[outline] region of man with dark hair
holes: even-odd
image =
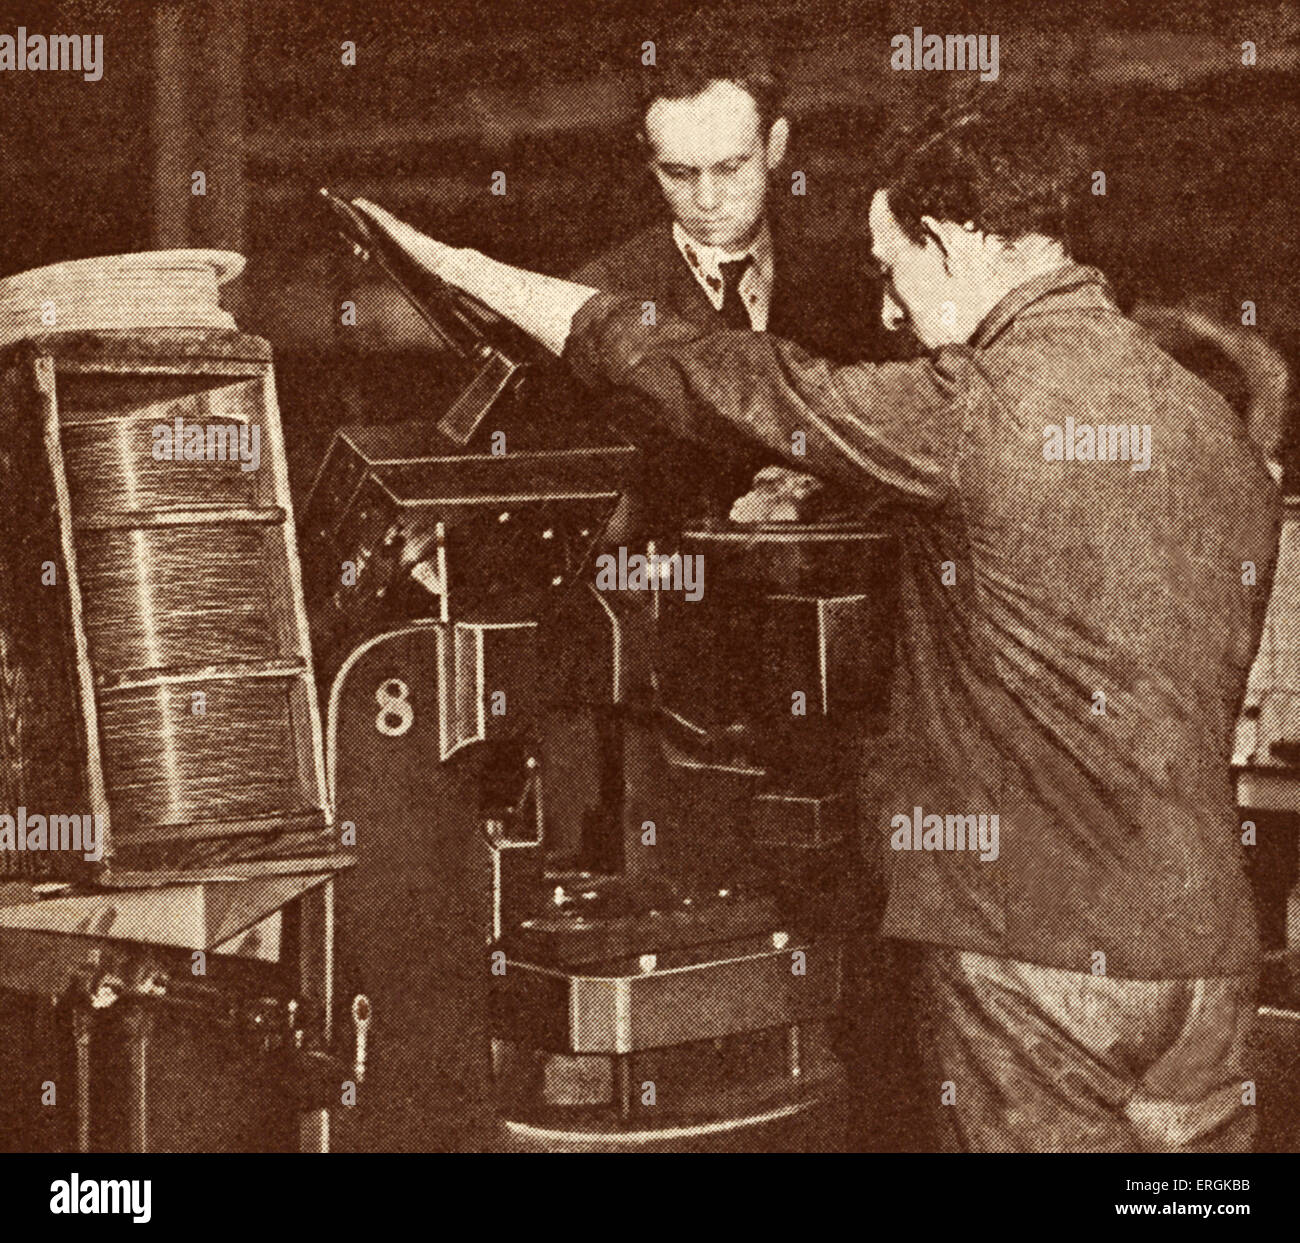
[[[1088,169],[1084,148],[1036,107],[1003,107],[996,110],[971,108],[950,118],[934,113],[917,125],[896,130],[884,162],[888,169],[889,203],[895,221],[911,241],[924,246],[927,234],[926,216],[982,223],[986,231],[1008,239],[1034,234],[1058,239],[1070,247],[1073,211],[1079,186]],[[1013,167],[1018,175],[1007,177]]]
[[[892,356],[898,350],[879,329],[880,287],[867,265],[813,244],[784,210],[777,221],[772,206],[787,197],[770,193],[772,178],[786,157],[790,137],[782,69],[765,38],[726,22],[699,22],[657,44],[654,64],[640,67],[636,81],[639,143],[672,217],[643,230],[572,274],[575,282],[653,302],[657,314],[674,316],[702,329],[768,330],[835,361]],[[635,518],[625,512],[615,524],[616,538],[669,533],[686,516],[723,516],[760,466],[773,458],[730,433],[705,445],[658,440],[646,445],[647,460],[635,498]],[[639,419],[618,417],[637,439],[643,439]],[[809,200],[788,195],[798,205]]]
[[[784,66],[774,54],[769,40],[759,33],[739,25],[717,22],[693,24],[677,31],[656,50],[656,63],[636,79],[636,97],[642,126],[651,107],[660,99],[677,100],[695,98],[717,82],[730,82],[746,92],[754,102],[762,131],[766,134],[783,115],[786,90]]]
[[[766,333],[705,334],[677,319],[643,325],[637,303],[526,273],[406,230],[404,241],[435,272],[478,295],[567,359],[582,378],[638,392],[673,433],[707,438],[730,426],[778,454],[801,432],[805,467],[860,493],[866,504],[888,495],[902,548],[889,804],[880,827],[893,864],[885,932],[918,945],[928,1061],[924,1088],[949,1146],[985,1150],[1247,1150],[1254,1128],[1253,1091],[1244,1061],[1259,947],[1229,781],[1230,735],[1259,635],[1277,543],[1278,497],[1261,457],[1222,398],[1157,347],[1147,332],[1120,314],[1102,274],[1071,261],[1062,227],[1073,181],[1054,136],[1021,145],[1023,119],[974,114],[917,137],[871,203],[873,249],[887,282],[886,323],[910,324],[930,353],[916,362],[835,366]]]
[[[894,352],[872,321],[879,288],[833,253],[814,247],[779,205],[784,196],[770,195],[771,179],[787,156],[791,129],[785,110],[784,73],[767,40],[722,23],[711,23],[659,42],[654,64],[641,67],[636,82],[638,113],[637,140],[671,213],[671,220],[644,230],[586,266],[574,276],[603,289],[627,290],[648,297],[657,291],[666,311],[701,325],[777,331],[832,358],[849,360],[876,350]]]

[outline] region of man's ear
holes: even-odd
[[[781,116],[774,121],[769,131],[766,146],[766,164],[769,172],[774,171],[783,161],[787,151],[790,133],[790,126],[787,117]]]
[[[982,233],[971,223],[961,224],[947,220],[941,221],[929,215],[922,215],[921,224],[927,235],[937,244],[944,255],[945,260],[955,252],[968,252],[974,246],[981,246],[985,243],[986,235]]]

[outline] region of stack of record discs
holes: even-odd
[[[0,347],[31,336],[53,332],[131,330],[158,328],[235,328],[234,319],[219,306],[219,285],[240,275],[246,260],[234,252],[191,249],[147,252],[66,262],[27,271],[0,281]]]

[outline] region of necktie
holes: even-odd
[[[724,290],[721,314],[728,327],[733,329],[752,330],[752,325],[748,310],[740,293],[739,287],[744,274],[754,261],[752,255],[748,255],[738,260],[720,262],[719,267],[723,280]]]

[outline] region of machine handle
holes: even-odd
[[[372,1017],[372,1003],[366,994],[356,994],[351,1004],[351,1014],[355,1031],[354,1079],[359,1086],[364,1080],[367,1057],[367,1035]]]

